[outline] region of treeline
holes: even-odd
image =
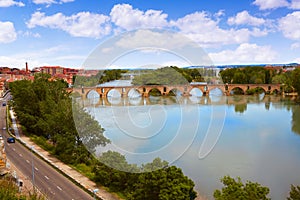
[[[112,69],[110,70],[100,70],[96,75],[88,76],[83,76],[77,75],[73,77],[73,84],[74,82],[76,86],[87,86],[85,87],[91,86],[95,86],[99,84],[115,80],[118,80],[122,78],[122,73],[126,73],[128,71],[126,70],[116,69]]]
[[[298,68],[292,71],[289,71],[285,72],[281,70],[276,71],[278,70],[267,69],[263,67],[246,67],[242,68],[232,68],[224,70],[220,72],[220,75],[223,81],[223,83],[240,84],[272,84],[270,83],[279,84],[283,84],[282,87],[282,91],[287,92],[300,91],[300,69]]]
[[[133,85],[175,85],[188,84],[193,81],[198,82],[203,82],[204,78],[202,74],[200,69],[179,68],[175,66],[171,66],[169,67],[164,67],[159,69],[153,70],[148,70],[147,72],[143,73],[138,76],[135,76],[132,82]],[[205,73],[209,74],[208,72]]]
[[[270,190],[269,188],[260,184],[256,182],[247,181],[244,184],[239,176],[235,179],[229,176],[224,176],[221,180],[224,186],[221,190],[215,190],[213,195],[216,200],[231,200],[235,199],[250,200],[268,200],[272,199],[268,197]],[[287,200],[299,200],[300,198],[300,186],[297,186],[291,185],[291,188]]]
[[[36,74],[34,81],[25,80],[12,82],[10,85],[11,93],[13,97],[12,105],[22,127],[23,133],[29,136],[40,145],[62,161],[76,168],[98,184],[102,185],[119,194],[126,199],[144,200],[163,199],[196,199],[196,193],[193,189],[194,185],[193,181],[186,177],[180,169],[174,166],[169,166],[168,163],[157,158],[150,163],[139,166],[127,162],[124,156],[116,152],[109,151],[102,154],[100,158],[96,159],[93,155],[96,147],[103,146],[111,142],[103,136],[104,129],[88,114],[80,107],[73,102],[70,94],[66,92],[67,84],[60,80],[50,81],[48,74]],[[76,129],[84,129],[79,135]],[[75,125],[74,120],[80,123]],[[87,150],[85,145],[88,145],[89,151]],[[72,115],[74,111],[77,115]]]

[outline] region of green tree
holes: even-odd
[[[246,80],[246,75],[241,71],[237,72],[236,72],[233,77],[232,79],[232,83],[237,84],[244,84]]]
[[[196,199],[196,193],[193,189],[194,185],[193,181],[184,176],[181,170],[175,166],[171,166],[151,172],[145,173],[140,174],[137,181],[134,186],[132,192],[129,196],[129,199],[140,200],[154,200],[152,199],[161,200],[165,200],[174,199],[179,200]]]
[[[294,88],[298,93],[299,95],[300,93],[300,68],[296,68],[298,69],[293,70],[291,76],[292,82],[291,80],[292,84],[292,85]]]
[[[222,70],[220,73],[220,75],[223,81],[223,83],[228,83],[228,84],[232,83],[233,78],[235,73],[237,70],[238,69],[233,68],[231,69]]]
[[[66,91],[67,85],[63,80],[51,80],[49,74],[36,74],[34,81],[22,80],[24,81],[16,81],[10,84],[10,87],[14,102],[13,101],[13,106],[25,134],[42,137],[48,140],[48,143],[53,145],[53,153],[64,162],[72,164],[83,162],[87,163],[92,161],[92,155],[88,151],[94,152],[95,148],[99,145],[104,146],[110,141],[103,136],[104,129],[87,113],[75,103],[72,105],[72,100],[69,93]],[[77,130],[81,131],[79,136]],[[75,127],[74,119],[77,123]],[[87,151],[85,145],[89,147]]]
[[[293,106],[291,110],[292,110],[292,131],[298,134],[300,134],[300,107],[296,105],[294,106]]]
[[[286,199],[291,200],[300,200],[300,186],[297,186],[291,185],[291,189],[289,195],[290,196]]]
[[[255,183],[248,181],[247,180],[246,184],[242,183],[241,179],[239,176],[236,181],[236,179],[229,177],[231,176],[226,176],[221,179],[221,181],[224,185],[224,187],[220,190],[215,190],[214,194],[213,194],[215,199],[218,200],[230,200],[234,199],[247,200],[264,200],[271,199],[267,197],[267,196],[269,192],[270,191],[268,187],[261,186],[259,183]]]

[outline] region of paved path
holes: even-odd
[[[82,186],[87,189],[91,191],[98,189],[96,195],[100,198],[104,200],[119,200],[122,198],[117,197],[117,195],[109,193],[109,192],[98,186],[92,181],[75,170],[69,166],[63,163],[38,146],[32,141],[21,133],[18,128],[18,124],[16,123],[15,116],[13,111],[10,111],[11,116],[13,125],[14,132],[16,133],[16,138],[17,138],[26,146],[31,149],[33,146],[33,150],[40,156],[45,160],[74,180],[80,184]]]

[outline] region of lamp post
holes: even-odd
[[[94,200],[96,200],[96,193],[100,190],[96,188],[96,189],[93,190],[94,196]]]

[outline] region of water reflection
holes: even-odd
[[[294,106],[292,108],[292,131],[298,134],[300,134],[300,106],[298,105]]]
[[[197,190],[203,195],[211,199],[213,190],[220,187],[220,178],[228,174],[234,177],[239,175],[244,180],[253,180],[267,186],[271,189],[272,199],[285,199],[290,189],[290,184],[300,185],[300,178],[295,174],[300,174],[300,105],[294,105],[290,99],[279,96],[260,95],[246,96],[221,96],[210,94],[209,96],[171,97],[159,97],[151,96],[147,98],[142,97],[134,98],[100,98],[98,103],[92,105],[85,102],[84,106],[96,113],[95,117],[105,129],[105,135],[117,146],[132,152],[154,152],[158,149],[162,149],[167,143],[176,139],[171,148],[164,151],[160,156],[166,160],[178,156],[179,152],[184,153],[174,164],[182,168],[185,173],[195,181]],[[218,120],[217,115],[212,117],[213,109],[226,109],[225,123],[219,140],[215,147],[209,155],[203,159],[199,159],[199,148],[203,142],[207,130],[212,120]],[[137,160],[132,156],[127,156],[128,162],[141,164],[153,159],[146,156],[143,156]],[[128,133],[133,137],[144,139],[132,141]],[[135,121],[135,126],[127,126]],[[188,149],[184,148],[192,142]],[[126,119],[126,113],[131,114]],[[184,119],[183,123],[179,122]]]
[[[235,112],[238,113],[244,113],[247,109],[247,104],[236,104],[235,107]]]

